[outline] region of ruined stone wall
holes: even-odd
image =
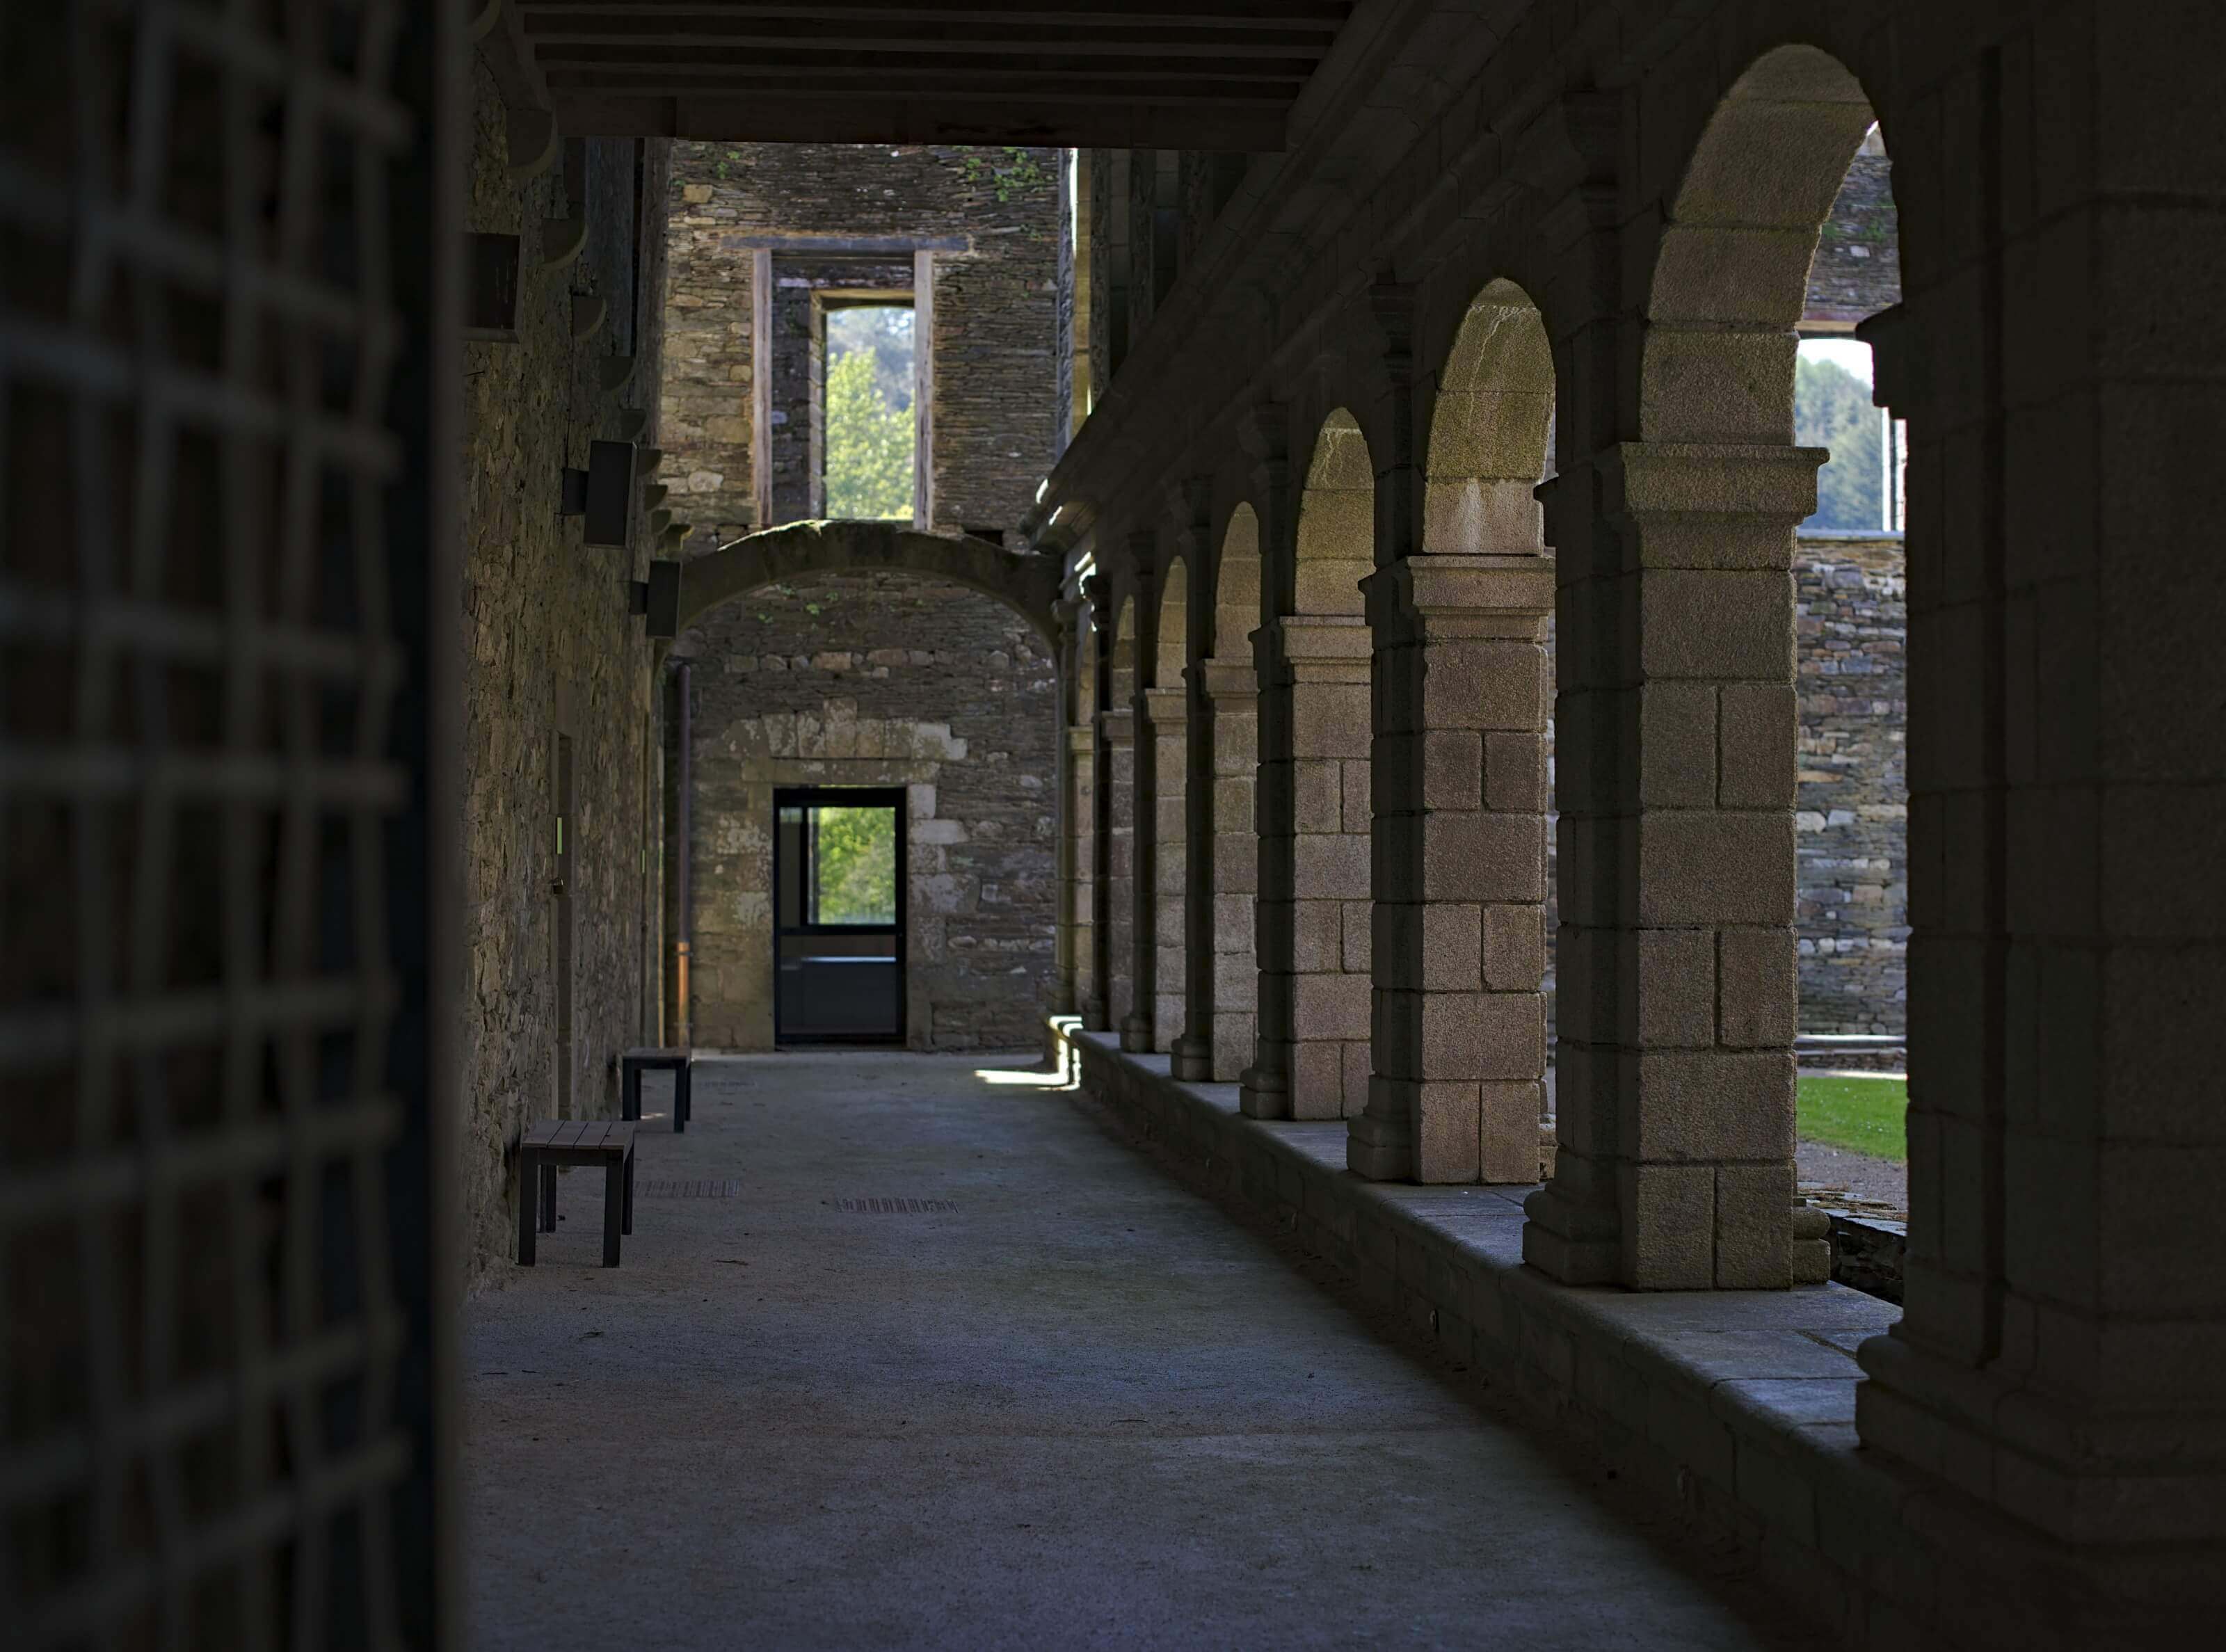
[[[959,586],[906,575],[876,572],[827,575],[744,594],[709,614],[677,645],[692,661],[694,777],[692,993],[696,1042],[702,1045],[761,1050],[773,1043],[772,828],[773,788],[786,785],[905,786],[909,792],[907,994],[909,1043],[916,1049],[1018,1048],[1039,1044],[1055,963],[1058,708],[1054,660],[1046,643],[1011,608]]]
[[[773,247],[776,284],[785,258],[820,259],[830,239],[902,257],[913,243],[953,244],[936,252],[932,350],[935,525],[1006,530],[1018,524],[1060,447],[1061,258],[1066,232],[1061,209],[1063,151],[1048,149],[741,144],[684,142],[673,145],[664,436],[672,509],[694,525],[688,552],[695,555],[758,526],[752,493],[753,250]],[[775,403],[779,427],[808,416],[807,409]]]
[[[1905,1030],[1906,950],[1909,933],[1905,749],[1906,717],[1905,562],[1901,540],[1803,537],[1796,556],[1798,693],[1801,719],[1797,812],[1801,1029],[1809,1032],[1899,1033]]]
[[[615,1113],[614,1052],[642,1038],[647,884],[643,852],[655,840],[648,785],[649,654],[641,621],[627,613],[626,581],[646,574],[648,533],[638,505],[632,552],[584,546],[580,518],[558,516],[562,469],[584,464],[591,439],[615,437],[621,407],[656,408],[665,144],[642,151],[648,206],[639,329],[633,315],[632,143],[594,144],[588,154],[592,232],[587,251],[562,270],[541,266],[541,223],[566,211],[562,167],[520,184],[510,175],[501,100],[477,60],[467,227],[524,236],[518,340],[465,344],[464,546],[466,969],[461,1011],[462,1182],[469,1280],[476,1286],[511,1252],[516,1149],[522,1126],[556,1112],[558,1046],[554,930],[554,754],[559,730],[573,737],[577,810],[569,826],[576,955],[571,1109],[577,1117]],[[605,296],[613,317],[594,337],[573,337],[573,294]],[[617,391],[606,389],[603,362],[630,343],[640,365]]]

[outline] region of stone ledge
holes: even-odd
[[[1345,1172],[1345,1123],[1257,1120],[1239,1114],[1239,1085],[1175,1082],[1166,1055],[1123,1053],[1113,1037],[1054,1022],[1051,1037],[1062,1069],[1215,1187],[1266,1212],[1369,1298],[1498,1383],[1658,1504],[1735,1535],[1763,1578],[1841,1645],[1885,1649],[2088,1646],[2087,1628],[2113,1619],[2140,1579],[2067,1553],[1954,1496],[1915,1482],[1860,1450],[1854,1426],[1858,1344],[1899,1318],[1895,1306],[1836,1283],[1770,1292],[1649,1293],[1562,1286],[1522,1265],[1524,1187],[1436,1187],[1366,1182]],[[2148,1627],[2121,1619],[2110,1645],[2149,1645]]]

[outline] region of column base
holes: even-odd
[[[2078,1412],[2011,1375],[1969,1367],[1930,1351],[1896,1328],[1860,1344],[1856,1358],[1870,1380],[1857,1388],[1857,1428],[1865,1447],[1990,1509],[2040,1541],[2096,1553],[2199,1547],[2210,1554],[2217,1579],[2226,1582],[2226,1408],[2169,1411],[2161,1407],[2117,1416]]]
[[[1086,1002],[1082,1010],[1083,1025],[1085,1031],[1102,1032],[1110,1030],[1107,1001],[1102,998],[1093,998]]]
[[[1290,1103],[1287,1074],[1269,1071],[1255,1065],[1245,1070],[1240,1079],[1239,1111],[1244,1116],[1264,1120],[1279,1120],[1289,1117]]]
[[[1412,1180],[1415,1172],[1415,1145],[1412,1127],[1404,1121],[1388,1119],[1368,1112],[1348,1120],[1347,1168],[1364,1179],[1386,1182]]]
[[[1831,1277],[1830,1219],[1826,1212],[1803,1201],[1797,1201],[1793,1212],[1792,1246],[1792,1282],[1796,1285],[1817,1285],[1828,1282]]]
[[[1171,1053],[1171,1076],[1178,1081],[1195,1083],[1211,1082],[1212,1064],[1211,1039],[1186,1033],[1175,1040]]]
[[[1123,1020],[1120,1030],[1120,1047],[1125,1053],[1151,1053],[1154,1044],[1154,1026],[1151,1016],[1132,1013]]]
[[[1551,1184],[1526,1198],[1523,1244],[1524,1261],[1561,1283],[1575,1286],[1623,1283],[1620,1224],[1614,1212],[1576,1201]]]

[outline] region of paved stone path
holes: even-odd
[[[600,1269],[600,1177],[564,1177],[560,1233],[541,1241],[539,1264],[466,1309],[473,1649],[1269,1648],[1749,1649],[1778,1645],[1754,1585],[1701,1578],[1605,1508],[1561,1465],[1368,1328],[1227,1216],[1176,1185],[1041,1078],[995,1083],[952,1058],[841,1052],[699,1064],[690,1133],[665,1134],[664,1079],[648,1079],[636,1222],[620,1270]]]

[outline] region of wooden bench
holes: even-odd
[[[641,1075],[645,1071],[666,1070],[674,1072],[675,1093],[673,1116],[673,1133],[684,1133],[692,1111],[692,1050],[685,1048],[642,1048],[626,1049],[620,1057],[621,1080],[621,1119],[638,1121],[641,1116]]]
[[[521,1140],[518,1245],[518,1265],[531,1266],[536,1262],[536,1230],[553,1232],[556,1227],[556,1167],[568,1164],[602,1165],[606,1173],[603,1266],[614,1268],[620,1264],[620,1235],[631,1232],[633,1198],[635,1125],[630,1122],[600,1120],[580,1121],[548,1121],[533,1125]]]

